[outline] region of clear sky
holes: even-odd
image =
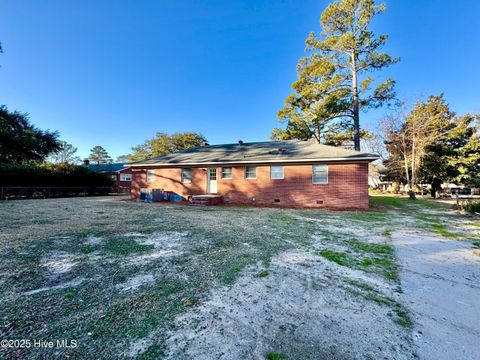
[[[304,50],[304,41],[310,31],[319,31],[319,18],[328,1],[312,0],[155,0],[150,1],[92,0],[1,0],[0,5],[0,37],[5,53],[0,55],[0,102],[11,109],[30,113],[32,122],[39,127],[58,130],[62,138],[78,147],[80,156],[87,156],[91,147],[102,144],[113,157],[130,152],[130,148],[153,136],[158,131],[168,132],[195,131],[203,133],[211,143],[268,140],[271,130],[278,125],[277,115],[296,77],[295,67]],[[397,82],[397,91],[400,98],[411,101],[421,96],[443,92],[452,109],[460,113],[480,111],[480,0],[387,0],[387,13],[376,19],[373,27],[377,32],[390,34],[390,41],[386,49],[390,54],[401,57],[401,62],[385,72],[375,73],[376,77],[392,76]],[[371,126],[382,115],[382,111],[362,115],[361,122]]]

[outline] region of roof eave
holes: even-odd
[[[381,157],[378,156],[367,156],[363,157],[348,157],[326,158],[302,159],[287,159],[255,160],[229,161],[203,162],[194,162],[162,163],[139,163],[131,164],[131,168],[146,167],[167,167],[190,166],[222,165],[249,164],[270,164],[287,163],[291,164],[300,163],[327,162],[337,162],[360,161],[367,161],[369,162],[377,160]]]

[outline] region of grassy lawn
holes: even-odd
[[[332,333],[330,338],[325,334],[321,349],[311,348],[307,339],[299,344],[297,330],[300,325],[314,320],[317,327],[322,316],[342,327],[341,316],[350,316],[358,322],[356,309],[363,308],[365,322],[377,321],[361,331],[385,331],[392,334],[393,347],[405,350],[401,358],[412,358],[413,354],[408,329],[413,320],[396,296],[401,290],[397,276],[398,266],[393,248],[389,241],[390,232],[405,225],[404,219],[421,224],[424,229],[447,237],[461,237],[462,233],[451,225],[453,215],[438,216],[433,212],[441,210],[428,201],[419,201],[413,205],[404,198],[373,197],[373,212],[333,212],[313,210],[263,209],[236,207],[192,207],[172,205],[135,203],[106,198],[64,199],[0,202],[0,301],[2,309],[0,339],[76,339],[79,345],[76,349],[46,349],[0,350],[6,355],[20,358],[45,357],[102,358],[135,357],[140,359],[169,358],[188,358],[194,344],[179,339],[191,330],[200,338],[207,330],[228,328],[228,321],[211,311],[212,299],[217,299],[236,316],[248,319],[256,310],[250,307],[262,305],[258,316],[265,316],[262,323],[245,323],[260,333],[260,355],[269,359],[295,358],[310,351],[327,351],[329,342],[334,345],[325,356],[342,358],[341,350],[355,334],[340,338]],[[279,309],[301,300],[295,294],[304,292],[313,296],[303,299],[308,303],[316,297],[330,306],[327,314],[320,308],[297,306],[304,311],[287,320]],[[333,304],[340,295],[346,310],[340,311]],[[238,350],[251,356],[252,344]],[[207,308],[208,315],[196,316]],[[364,346],[359,339],[358,352]]]

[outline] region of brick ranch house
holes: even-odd
[[[214,194],[221,195],[225,203],[248,205],[345,209],[368,209],[368,164],[372,161],[378,159],[378,155],[318,144],[310,141],[289,140],[281,141],[230,144],[198,147],[130,164],[132,171],[132,199],[139,199],[141,189],[161,189],[175,193],[187,198],[193,195]]]
[[[131,192],[132,170],[127,164],[121,163],[92,164],[86,159],[84,161],[84,166],[88,167],[90,170],[108,175],[114,182],[111,191],[114,193],[123,193],[127,194]]]

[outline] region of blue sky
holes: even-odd
[[[30,113],[32,122],[39,127],[59,131],[63,139],[77,146],[82,157],[87,156],[91,147],[102,144],[112,156],[128,153],[131,147],[159,132],[201,131],[211,143],[267,140],[272,129],[278,125],[277,115],[296,77],[295,67],[299,58],[304,55],[304,41],[310,31],[319,31],[319,18],[328,1],[310,0],[245,0],[241,1],[199,0],[141,1],[55,0],[35,1],[1,0],[0,5],[0,37],[5,53],[0,55],[0,104],[5,104],[11,109]],[[381,79],[389,75],[396,80],[398,96],[408,101],[432,94],[444,93],[453,110],[459,113],[480,112],[480,72],[477,67],[480,60],[480,2],[475,0],[402,0],[387,2],[387,12],[373,22],[376,32],[390,34],[390,41],[386,49],[390,54],[401,57],[401,62],[384,72],[374,74]],[[373,126],[384,111],[377,111],[362,115],[362,125]]]

